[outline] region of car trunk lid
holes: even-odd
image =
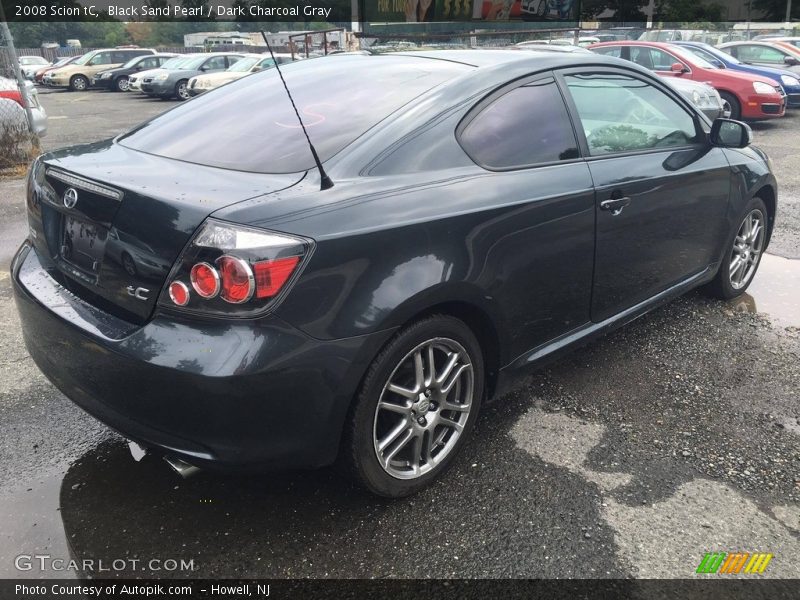
[[[48,258],[51,273],[73,293],[121,318],[140,323],[150,316],[169,271],[197,227],[214,211],[241,201],[290,187],[302,179],[304,173],[270,175],[239,172],[196,165],[143,153],[109,142],[61,150],[41,158],[29,188],[29,219],[32,239],[40,255]]]

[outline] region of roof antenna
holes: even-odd
[[[325,171],[315,148],[310,139],[305,126],[286,83],[267,37],[266,33],[262,29],[261,34],[266,44],[275,67],[279,75],[283,85],[286,91],[299,122],[307,141],[314,160],[319,172],[321,179],[321,190],[325,190],[330,189],[334,185],[332,181]]]

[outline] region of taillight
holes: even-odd
[[[0,90],[0,98],[10,99],[18,103],[22,107],[24,108],[24,104],[23,99],[21,93],[17,90]]]
[[[230,316],[250,316],[264,311],[286,291],[313,247],[313,241],[299,237],[208,219],[199,230],[173,268],[164,291],[159,299],[159,305],[202,313]]]

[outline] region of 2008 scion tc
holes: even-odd
[[[333,56],[284,66],[284,75],[333,187],[325,187],[276,70],[255,74],[184,104],[111,141],[63,149],[40,157],[31,168],[27,198],[30,233],[12,263],[13,282],[27,347],[41,370],[75,403],[137,443],[195,467],[317,467],[338,461],[375,494],[402,497],[441,476],[466,441],[483,400],[500,395],[543,360],[633,319],[661,303],[701,285],[723,299],[741,294],[751,283],[775,223],[777,187],[766,155],[751,146],[748,126],[722,118],[712,124],[664,82],[630,62],[594,55],[499,51],[448,51],[415,54]]]

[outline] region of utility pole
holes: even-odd
[[[0,1],[0,52],[4,44],[8,55],[9,65],[13,71],[23,102],[30,133],[35,135],[35,131],[33,123],[33,116],[31,110],[31,99],[28,93],[26,82],[21,71],[12,36],[7,24],[2,4]]]
[[[787,0],[786,7],[785,23],[790,23],[791,21],[791,12],[792,0]]]

